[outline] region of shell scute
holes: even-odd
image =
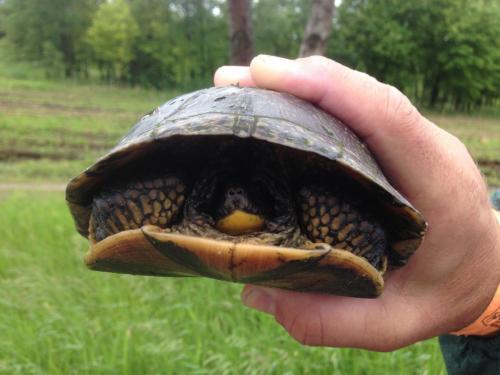
[[[166,142],[173,148],[181,140],[205,137],[228,137],[251,138],[296,151],[302,155],[311,155],[325,163],[335,162],[345,174],[381,203],[393,226],[389,260],[392,265],[402,265],[420,244],[426,229],[426,222],[420,213],[388,182],[364,143],[340,121],[312,104],[290,95],[262,89],[227,86],[201,90],[174,98],[145,115],[119,142],[116,146],[94,164],[70,181],[66,190],[66,198],[78,230],[83,236],[88,236],[92,196],[118,173],[164,149]],[[174,276],[194,276],[199,275],[306,291],[322,291],[339,294],[362,296],[379,295],[383,282],[365,264],[336,251],[324,259],[312,260],[313,253],[301,249],[299,254],[285,249],[279,255],[276,249],[267,248],[268,255],[255,255],[258,249],[253,247],[238,247],[238,251],[221,248],[219,258],[204,248],[187,254],[178,243],[166,245],[163,237],[153,246],[155,236],[136,230],[115,235],[123,244],[106,239],[107,249],[99,243],[91,249],[87,262],[90,268],[120,272]],[[162,246],[166,246],[182,260],[156,256]],[[148,254],[138,254],[136,246],[144,246]],[[163,205],[175,204],[173,200],[166,200]],[[269,261],[268,268],[263,265]],[[308,264],[303,270],[300,266]]]

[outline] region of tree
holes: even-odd
[[[182,31],[178,26],[173,12],[169,7],[169,2],[164,0],[130,0],[131,11],[134,16],[140,31],[133,46],[133,57],[129,66],[131,83],[160,88],[176,85],[183,79],[175,68],[177,64],[184,64],[184,48],[180,45],[184,40]]]
[[[91,18],[99,2],[98,0],[7,0],[2,7],[5,21],[4,30],[7,40],[13,47],[17,58],[30,61],[40,61],[44,64],[49,63],[48,70],[55,74],[54,67],[58,66],[66,76],[74,75],[80,71],[82,61],[78,55],[83,43],[83,36],[90,23]],[[48,56],[57,56],[61,63],[54,64]]]
[[[293,58],[299,54],[300,44],[304,41],[300,55],[319,54],[327,36],[326,29],[332,19],[328,9],[320,11],[320,3],[332,5],[332,0],[242,0],[0,0],[0,30],[1,46],[7,50],[4,55],[21,60],[31,61],[42,66],[50,77],[83,76],[96,72],[90,66],[98,66],[101,79],[126,81],[131,84],[188,90],[210,85],[215,68],[229,62],[230,54],[229,22],[233,14],[234,58],[244,55],[243,59],[231,61],[237,64],[247,64],[252,56],[251,39],[257,53],[267,53]],[[416,2],[401,0],[343,0],[333,21],[334,38],[329,38],[326,55],[370,74],[401,89],[419,103],[439,108],[446,106],[466,110],[497,101],[500,95],[500,2],[488,0],[423,0]]]
[[[7,17],[6,12],[6,8],[5,3],[1,0],[0,1],[0,39],[4,38],[6,34],[5,25],[5,21]]]
[[[304,29],[310,9],[311,2],[307,0],[266,0],[253,3],[252,16],[254,28],[255,48],[258,53],[266,53],[285,57],[294,58],[298,55]]]
[[[202,87],[212,84],[213,78],[213,73],[217,67],[227,62],[228,44],[227,32],[228,24],[222,0],[171,0],[172,7],[175,11],[175,22],[172,26],[178,28],[181,33],[176,40],[175,46],[183,50],[184,57],[181,63],[177,63],[175,68],[181,78],[182,87],[186,89]]]
[[[403,0],[344,0],[338,10],[338,18],[335,27],[335,38],[330,45],[329,55],[354,67],[365,71],[381,80],[395,85],[422,104],[432,107],[452,106],[456,109],[468,110],[500,96],[500,25],[497,21],[500,17],[500,7],[497,3],[485,0],[424,0],[417,2],[410,2]]]
[[[251,9],[250,0],[228,0],[229,13],[230,19],[230,61],[232,65],[248,65],[250,62],[254,54],[252,31]]]
[[[138,35],[139,31],[136,21],[132,16],[128,4],[123,0],[113,0],[113,1],[102,3],[96,13],[91,26],[88,30],[86,35],[86,39],[93,52],[93,57],[98,64],[101,71],[108,80],[123,79],[127,77],[129,64],[133,57],[133,43]]]
[[[331,32],[335,7],[334,0],[314,0],[311,9],[310,14],[301,45],[299,55],[300,57],[304,57],[314,55],[324,55],[326,47],[326,43]]]

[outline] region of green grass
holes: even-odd
[[[10,73],[0,73],[0,181],[31,181],[48,180],[61,182],[67,180],[87,166],[113,146],[142,115],[178,93],[174,91],[168,92],[120,87],[76,83],[71,81],[50,81],[43,79],[30,79]],[[486,177],[491,186],[500,186],[500,120],[499,116],[477,115],[458,115],[429,113],[428,116],[439,125],[457,136],[467,145]]]
[[[333,374],[444,374],[444,368],[436,339],[391,353],[376,353],[359,350],[304,347],[295,342],[269,317],[243,307],[239,300],[241,286],[207,279],[185,279],[151,278],[92,272],[85,269],[81,260],[88,244],[75,231],[61,193],[4,193],[0,198],[0,374],[184,374]]]
[[[160,279],[90,272],[83,267],[82,258],[88,243],[77,235],[61,193],[13,193],[0,190],[0,374],[155,374],[159,373],[326,374],[444,374],[444,368],[436,339],[421,343],[402,350],[384,354],[345,349],[305,348],[296,343],[269,317],[243,307],[239,301],[240,286],[206,279]],[[49,182],[64,182],[90,164],[117,141],[141,116],[177,93],[50,81],[26,73],[19,67],[3,75],[0,63],[0,182],[27,182],[26,186]],[[498,117],[482,115],[443,115],[430,113],[431,119],[464,141],[492,185],[500,186],[500,122]]]
[[[467,146],[471,154],[477,162],[490,185],[500,187],[500,116],[473,116],[460,114],[452,115],[441,115],[432,113],[428,115],[435,123],[456,136]]]
[[[148,90],[78,84],[71,82],[54,82],[43,80],[30,80],[4,77],[0,76],[0,181],[27,181],[42,180],[65,181],[89,165],[114,145],[141,116],[176,94],[176,92],[167,93]]]

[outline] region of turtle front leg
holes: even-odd
[[[186,203],[185,216],[186,225],[193,224],[200,226],[209,226],[213,227],[215,223],[214,217],[207,213],[208,209],[207,206],[213,198],[215,192],[216,184],[215,171],[205,172],[203,176],[196,182]]]
[[[385,263],[387,243],[387,234],[381,222],[353,201],[349,199],[349,194],[345,192],[334,192],[327,188],[317,185],[303,186],[298,193],[299,219],[304,233],[311,242],[305,242],[303,248],[310,249],[315,249],[324,244],[335,248],[349,251],[366,259],[378,269],[382,269]]]
[[[277,233],[285,231],[291,228],[297,227],[297,220],[291,192],[289,190],[285,182],[284,176],[277,176],[275,171],[263,167],[261,172],[262,174],[258,182],[267,189],[272,199],[271,204],[272,208],[271,212],[275,215],[269,215],[266,221],[266,231],[273,233]]]
[[[116,184],[105,189],[95,196],[93,201],[89,232],[91,241],[99,241],[111,235],[125,230],[136,229],[149,224],[165,228],[175,223],[178,219],[183,207],[186,196],[186,186],[181,179],[173,175],[160,177],[139,179],[122,185]]]

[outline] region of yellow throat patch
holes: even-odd
[[[236,210],[229,215],[221,219],[216,223],[216,228],[220,231],[232,235],[239,235],[246,234],[262,230],[264,226],[264,219],[260,216],[252,214],[240,210]]]

